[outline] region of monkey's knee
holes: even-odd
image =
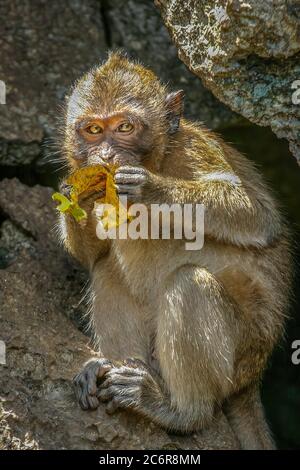
[[[182,294],[186,293],[187,294],[191,293],[191,289],[197,288],[196,289],[197,292],[203,292],[210,296],[215,298],[221,296],[225,292],[223,287],[211,272],[206,269],[196,265],[191,264],[187,264],[180,267],[175,273],[171,274],[168,280],[168,287],[175,288],[179,289]]]
[[[96,409],[99,405],[99,401],[97,397],[99,382],[104,376],[112,367],[112,363],[108,360],[103,358],[93,358],[85,364],[81,372],[74,377],[73,382],[77,399],[82,409],[86,410],[89,409]]]

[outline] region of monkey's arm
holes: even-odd
[[[266,246],[281,234],[281,219],[274,202],[260,181],[257,185],[243,182],[232,170],[230,173],[217,171],[203,173],[199,172],[199,177],[192,179],[186,179],[154,174],[143,168],[133,167],[120,167],[116,175],[116,181],[119,194],[125,194],[131,200],[148,204],[154,203],[181,204],[203,204],[205,208],[205,233],[217,239],[239,245]]]
[[[85,200],[80,202],[80,206],[87,212],[88,216],[86,223],[83,227],[69,214],[60,214],[60,231],[61,239],[68,251],[84,266],[88,269],[92,270],[96,262],[109,251],[109,240],[101,240],[97,237],[96,230],[97,221],[92,211],[95,198],[99,198],[99,193],[98,195],[94,195]]]
[[[171,204],[176,203],[203,204],[205,209],[205,232],[216,238],[240,245],[266,246],[281,234],[281,220],[273,200],[265,193],[256,193],[245,187],[235,174],[231,180],[208,180],[204,177],[198,181],[183,181],[179,179],[166,178],[165,183],[161,181],[158,185],[161,201]]]

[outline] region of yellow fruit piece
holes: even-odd
[[[111,208],[106,208],[101,218],[105,229],[106,230],[116,227],[127,220],[127,209],[123,206],[119,205],[119,200],[114,183],[114,174],[116,170],[115,165],[108,168],[98,165],[85,167],[75,171],[67,178],[66,183],[71,186],[70,199],[59,193],[54,193],[51,198],[61,203],[56,208],[61,212],[71,214],[78,223],[87,218],[87,213],[78,205],[79,196],[86,192],[86,194],[104,190],[104,196],[97,202],[105,204],[110,204],[115,210]]]
[[[91,192],[101,191],[99,190],[105,189],[107,176],[108,175],[115,172],[115,168],[113,166],[109,171],[107,168],[100,165],[93,165],[88,167],[84,167],[78,170],[73,173],[67,178],[66,183],[72,187],[70,196],[73,201],[77,202],[80,195],[86,191]]]

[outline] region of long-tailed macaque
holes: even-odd
[[[268,449],[274,446],[265,419],[259,396],[259,384],[269,356],[282,333],[290,285],[290,256],[287,230],[274,200],[252,163],[200,124],[182,118],[183,92],[170,92],[151,71],[119,53],[113,53],[102,66],[93,69],[77,82],[67,102],[65,117],[63,152],[71,171],[84,166],[97,164],[118,166],[114,180],[119,195],[127,195],[128,201],[146,204],[198,203],[205,205],[205,239],[203,248],[197,251],[185,250],[183,240],[172,239],[144,240],[100,240],[96,234],[96,220],[93,206],[100,193],[82,199],[81,204],[89,215],[84,228],[69,215],[61,215],[61,233],[66,248],[90,271],[92,315],[99,356],[90,360],[73,380],[82,409],[94,409],[102,402],[106,402],[108,413],[120,409],[131,409],[170,431],[184,433],[200,430],[209,425],[218,409],[224,410],[244,449]]]

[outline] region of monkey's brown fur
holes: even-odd
[[[130,180],[129,198],[141,203],[201,203],[205,205],[205,244],[200,251],[186,251],[182,240],[118,240],[102,241],[97,238],[92,200],[82,201],[90,216],[84,229],[68,216],[62,216],[61,231],[65,247],[91,271],[92,316],[101,359],[92,359],[74,381],[82,408],[96,408],[100,399],[108,403],[108,412],[120,408],[131,408],[169,430],[184,432],[194,431],[209,425],[216,411],[222,406],[235,430],[243,448],[272,448],[273,444],[263,414],[258,391],[260,379],[271,351],[282,334],[290,287],[290,260],[287,231],[272,196],[252,164],[213,133],[201,126],[180,118],[182,106],[182,93],[169,94],[153,73],[119,54],[112,54],[106,63],[87,74],[76,85],[67,104],[63,151],[71,169],[83,165],[103,162],[105,156],[122,167],[116,180],[120,193],[124,193]],[[78,124],[90,118],[102,123],[119,113],[137,123],[136,137],[114,142],[103,139],[97,144],[90,145],[77,135]],[[127,358],[135,359],[122,364],[118,362]]]

